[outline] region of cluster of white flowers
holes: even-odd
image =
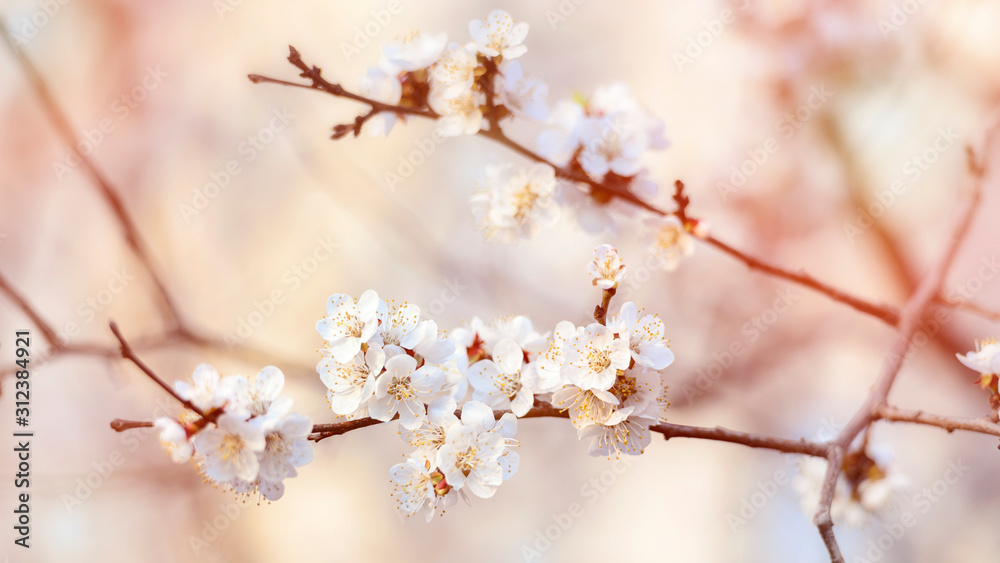
[[[284,479],[297,476],[297,469],[313,459],[312,444],[307,440],[313,425],[307,416],[291,411],[292,399],[280,396],[284,383],[284,375],[277,367],[269,366],[260,371],[252,382],[242,375],[221,376],[213,366],[201,364],[194,371],[191,382],[179,381],[175,383],[176,394],[207,415],[205,420],[192,411],[186,411],[177,419],[163,417],[154,421],[161,443],[177,464],[194,460],[200,472],[212,483],[246,496],[256,494],[268,500],[278,500],[284,493]]]
[[[609,186],[605,189],[594,188],[584,182],[565,180],[557,183],[555,170],[547,164],[537,164],[529,169],[513,165],[487,166],[481,188],[470,198],[477,225],[489,242],[511,243],[534,236],[541,229],[554,225],[561,208],[571,208],[584,230],[593,233],[616,230],[616,215],[632,216],[637,208],[614,193],[624,191],[645,202],[656,196],[658,189],[641,162],[647,151],[667,147],[663,122],[647,112],[622,82],[598,88],[589,99],[579,96],[558,102],[551,113],[547,104],[548,88],[543,81],[526,75],[518,58],[525,54],[529,24],[515,21],[505,10],[495,10],[482,20],[473,20],[469,25],[471,40],[464,43],[449,42],[446,34],[414,33],[383,46],[381,60],[367,72],[361,83],[360,94],[376,101],[400,107],[434,110],[439,134],[446,136],[472,135],[491,128],[490,123],[517,116],[543,123],[537,139],[538,154],[561,169]],[[692,252],[691,240],[683,228],[675,229],[669,220],[650,222],[651,251],[673,268],[681,257]],[[373,135],[386,135],[402,114],[382,111],[366,121],[365,126]]]
[[[891,464],[891,457],[886,450],[876,452],[874,459],[866,453],[855,457],[854,464],[846,468],[838,480],[831,508],[831,516],[835,522],[843,523],[853,528],[862,528],[871,521],[871,517],[892,509],[894,501],[910,487],[910,481]],[[818,510],[828,464],[826,459],[818,457],[807,457],[799,461],[799,473],[793,481],[793,486],[801,498],[801,509],[811,519]]]
[[[643,314],[629,301],[603,323],[576,326],[565,320],[550,333],[538,333],[530,319],[521,315],[499,318],[488,324],[475,317],[443,336],[434,321],[421,318],[419,307],[408,303],[385,302],[371,289],[356,299],[340,293],[329,298],[326,316],[317,323],[318,332],[326,342],[317,370],[327,389],[328,404],[337,415],[349,419],[367,416],[385,422],[398,417],[402,436],[416,449],[390,471],[399,508],[407,515],[422,514],[428,519],[468,493],[486,499],[518,469],[516,422],[538,404],[567,411],[581,438],[590,438],[592,455],[640,454],[650,440],[649,426],[660,421],[667,404],[660,371],[674,361],[664,337],[664,323],[654,315]],[[621,281],[625,270],[613,246],[598,246],[589,269],[596,285],[611,287]],[[498,420],[493,410],[506,411]]]
[[[477,134],[487,122],[483,113],[489,96],[500,115],[542,120],[549,116],[545,101],[549,90],[541,80],[527,76],[517,59],[527,51],[524,42],[528,33],[528,24],[514,21],[508,13],[496,9],[484,19],[470,22],[469,29],[472,40],[461,44],[448,41],[446,33],[434,34],[414,33],[383,46],[381,60],[369,69],[361,84],[362,95],[383,103],[408,107],[428,107],[441,116],[438,122],[438,131],[445,136]],[[372,135],[388,134],[398,118],[397,114],[383,113],[369,120],[366,125]],[[490,69],[493,83],[482,79]]]

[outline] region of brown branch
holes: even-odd
[[[209,420],[209,415],[189,401],[180,396],[171,386],[166,383],[149,368],[135,353],[121,334],[116,324],[112,321],[109,325],[112,332],[120,344],[121,356],[134,364],[145,374],[168,393],[184,405],[184,407],[198,414],[202,419]]]
[[[830,554],[832,563],[845,563],[832,529],[831,509],[837,482],[842,471],[841,461],[855,438],[873,422],[884,405],[901,368],[912,340],[929,307],[934,304],[949,268],[971,225],[982,195],[985,166],[970,158],[970,168],[973,178],[973,192],[953,230],[948,242],[935,263],[922,280],[900,314],[899,323],[899,333],[889,352],[881,372],[866,400],[837,437],[832,445],[819,508],[814,520]]]
[[[891,326],[899,326],[899,312],[895,308],[885,305],[878,305],[849,294],[820,281],[804,272],[794,272],[772,265],[750,256],[709,235],[702,240],[745,263],[749,268],[757,270],[778,278],[787,280],[825,295],[856,310],[874,317]]]
[[[992,310],[972,302],[961,300],[950,299],[944,296],[940,295],[935,298],[936,303],[957,310],[964,311],[994,322],[1000,321],[1000,311]]]
[[[824,457],[828,455],[828,444],[803,439],[793,440],[749,433],[717,427],[712,428],[682,425],[663,422],[650,427],[650,431],[661,434],[665,439],[678,438],[690,438],[724,442],[794,454]],[[314,425],[309,439],[319,442],[328,437],[345,434],[354,430],[381,424],[382,422],[368,417],[359,419],[333,423]],[[569,418],[567,413],[547,404],[538,404],[523,416],[518,418]],[[150,422],[115,419],[110,425],[117,432],[152,426]],[[496,419],[511,411],[493,411]],[[462,413],[457,410],[456,417]]]
[[[874,418],[894,422],[907,422],[941,428],[950,433],[959,430],[980,433],[1000,437],[1000,426],[987,417],[976,419],[962,419],[927,413],[921,410],[906,410],[887,404],[878,406],[874,414]]]
[[[128,430],[140,428],[150,428],[154,426],[153,422],[145,421],[132,421],[121,419],[115,419],[110,423],[110,427],[117,432],[122,432]]]
[[[95,185],[121,227],[127,243],[132,251],[151,278],[157,291],[160,307],[168,325],[183,331],[187,330],[180,315],[178,307],[167,289],[162,277],[157,270],[134,222],[118,192],[111,184],[93,161],[86,155],[77,150],[77,141],[73,127],[55,99],[50,89],[35,66],[15,44],[5,26],[0,21],[0,35],[26,75],[45,112],[53,123],[59,135],[81,162],[94,181]]]
[[[605,325],[611,300],[617,292],[617,288],[614,287],[607,289],[602,290],[602,303],[595,308],[594,317],[597,322],[602,325]]]
[[[0,272],[0,290],[24,312],[35,326],[41,331],[45,339],[55,351],[63,347],[63,346],[52,326],[46,321],[41,316]]]

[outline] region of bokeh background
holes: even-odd
[[[691,189],[693,215],[709,220],[716,236],[767,260],[800,269],[875,302],[901,304],[944,242],[969,184],[963,144],[978,144],[1000,95],[1000,1],[683,2],[581,0],[398,2],[401,9],[384,23],[383,0],[310,2],[62,0],[4,0],[1,12],[49,84],[78,136],[93,143],[92,157],[122,194],[187,321],[201,333],[244,341],[235,350],[178,343],[138,351],[167,380],[185,378],[200,361],[250,376],[267,362],[283,368],[298,409],[319,421],[331,420],[314,367],[321,343],[313,328],[330,293],[376,289],[381,296],[416,302],[445,328],[470,318],[526,313],[543,332],[561,320],[586,321],[598,298],[583,269],[596,244],[613,242],[632,270],[628,296],[664,318],[677,360],[667,371],[673,399],[669,420],[797,437],[827,436],[852,415],[874,380],[895,333],[882,324],[814,293],[760,275],[704,245],[673,274],[646,267],[639,220],[624,221],[616,233],[588,236],[568,216],[554,228],[516,246],[487,246],[475,230],[467,201],[488,164],[520,158],[480,138],[453,139],[439,145],[395,187],[385,181],[433,130],[419,120],[396,128],[389,138],[328,139],[332,125],[352,120],[360,106],[309,91],[249,83],[248,72],[296,79],[285,58],[289,44],[351,89],[379,55],[380,44],[419,28],[465,42],[468,21],[499,7],[531,25],[525,69],[550,84],[550,102],[621,80],[664,122],[673,146],[647,161],[662,187],[681,177]],[[71,355],[37,366],[33,375],[32,532],[30,553],[12,546],[13,448],[0,448],[2,552],[12,561],[519,561],[539,548],[538,561],[638,560],[801,563],[829,560],[791,485],[768,483],[794,473],[794,458],[725,444],[659,439],[627,467],[589,456],[565,420],[531,420],[520,425],[522,468],[493,498],[455,507],[429,525],[395,515],[387,471],[406,451],[392,424],[326,440],[277,504],[242,504],[203,483],[191,467],[172,465],[151,433],[114,434],[107,425],[112,418],[150,419],[170,401],[132,366],[113,358]],[[74,343],[114,344],[106,323],[112,318],[136,341],[163,331],[152,289],[84,169],[67,166],[67,151],[12,55],[0,57],[0,270],[56,329]],[[881,423],[871,438],[889,449],[913,486],[867,529],[837,529],[847,558],[901,562],[996,561],[1000,456],[993,438]],[[998,332],[997,326],[961,311],[953,311],[906,365],[890,399],[901,406],[972,418],[989,413],[985,396],[953,355]],[[989,307],[1000,300],[990,269],[998,241],[996,181],[989,181],[978,220],[946,283]],[[778,148],[740,187],[719,187],[770,138]],[[0,298],[0,340],[9,352],[13,332],[31,324],[9,300]],[[907,510],[917,522],[875,559],[865,552]],[[913,497],[942,480],[951,462],[970,467],[925,509]],[[0,434],[13,432],[13,384],[7,379],[0,400]],[[899,180],[904,188],[883,211],[868,206]],[[575,502],[584,508],[564,532],[551,527]],[[859,234],[848,232],[865,208],[879,217]],[[511,135],[531,145],[537,125],[516,124]],[[256,309],[268,311],[257,327],[237,332]],[[781,295],[792,296],[787,312],[771,311]],[[737,342],[745,352],[731,359],[723,353]],[[205,192],[213,178],[226,188]],[[267,306],[275,290],[283,303]],[[670,207],[663,189],[656,203]]]

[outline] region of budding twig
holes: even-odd
[[[602,325],[606,325],[606,320],[609,310],[610,302],[617,290],[615,286],[611,288],[604,289],[602,293],[602,303],[595,308],[594,317],[597,322]]]

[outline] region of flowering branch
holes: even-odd
[[[674,212],[668,212],[653,205],[627,190],[623,184],[607,180],[597,181],[583,172],[560,166],[512,139],[504,133],[495,111],[492,89],[486,88],[488,110],[485,115],[491,125],[489,129],[480,129],[476,134],[502,145],[532,161],[552,167],[557,177],[589,186],[596,198],[617,198],[659,216],[677,215],[685,225],[694,225],[698,221],[686,215],[690,199],[683,191],[684,185],[679,181],[674,199],[678,209]],[[831,286],[802,271],[792,271],[766,262],[739,250],[711,235],[697,237],[752,268],[777,278],[786,280],[823,294],[835,301],[845,304],[858,311],[876,318],[891,326],[898,325],[898,311],[890,306],[872,303]],[[387,104],[346,90],[339,84],[333,84],[322,78],[320,67],[304,63],[298,50],[290,46],[289,61],[303,72],[299,75],[310,80],[309,84],[295,83],[256,74],[248,75],[253,83],[269,83],[321,91],[337,97],[347,98],[369,106],[370,111],[363,116],[365,120],[380,112],[404,115],[411,115],[436,120],[442,117],[428,107],[420,109],[409,106]],[[356,122],[349,126],[356,134],[360,133],[360,124]],[[338,125],[334,131],[339,131],[347,125]],[[334,138],[342,136],[335,133]]]
[[[649,430],[660,434],[667,440],[674,438],[689,438],[732,443],[754,448],[768,449],[784,453],[823,457],[828,456],[828,447],[825,443],[801,439],[795,440],[755,434],[718,427],[701,427],[663,422],[650,426]],[[380,420],[366,417],[358,419],[335,423],[315,424],[312,428],[310,439],[317,442],[330,437],[345,434],[352,431],[384,423]],[[556,418],[569,419],[569,414],[565,411],[543,403],[534,407],[518,418]],[[116,419],[111,422],[111,427],[118,432],[141,428],[153,427],[153,422]],[[494,416],[499,419],[506,414],[510,414],[510,410],[494,410]],[[456,411],[455,415],[460,416],[462,411]]]

